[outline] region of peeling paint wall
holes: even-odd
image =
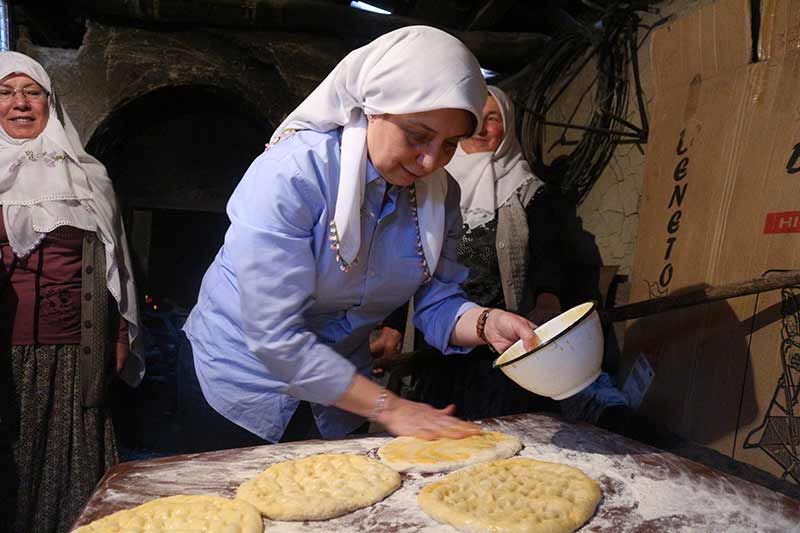
[[[620,266],[619,274],[629,275],[635,253],[639,219],[638,209],[644,170],[644,156],[632,145],[624,145],[617,148],[614,157],[583,203],[578,208],[578,214],[583,220],[585,229],[594,235],[604,264]]]

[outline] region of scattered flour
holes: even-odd
[[[659,452],[630,441],[620,444],[619,440],[593,428],[563,423],[556,419],[537,414],[483,421],[485,428],[517,435],[526,444],[519,455],[539,460],[563,463],[580,469],[600,483],[604,495],[596,514],[581,531],[645,532],[650,531],[800,532],[798,525],[799,508],[791,512],[782,495],[742,481],[732,482],[725,476],[665,452]],[[365,453],[375,458],[377,448],[391,439],[380,436],[339,441],[315,441],[190,456],[188,460],[172,461],[168,458],[133,464],[128,471],[108,479],[82,515],[80,523],[84,524],[106,513],[134,506],[159,496],[179,494],[215,494],[232,497],[240,483],[255,476],[273,463],[321,453]],[[404,474],[402,487],[384,500],[372,506],[335,519],[317,522],[292,523],[265,520],[266,531],[280,533],[296,532],[443,532],[456,530],[431,520],[417,505],[416,495],[423,486],[446,474]]]

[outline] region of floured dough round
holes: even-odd
[[[181,496],[162,497],[139,506],[114,513],[78,529],[75,533],[137,533],[141,532],[154,533],[184,531],[218,533],[262,533],[264,529],[262,517],[256,508],[244,501],[215,496],[203,495]]]
[[[401,472],[445,472],[476,463],[510,457],[516,454],[522,447],[522,443],[517,437],[499,432],[484,432],[478,435],[460,439],[448,439],[424,440],[413,437],[398,437],[378,448],[378,455],[384,463]]]
[[[398,473],[375,460],[362,455],[330,454],[320,454],[301,459],[274,464],[254,478],[242,484],[237,491],[236,497],[250,502],[270,519],[287,521],[320,520],[336,517],[378,502],[399,488],[402,481]]]
[[[437,521],[452,525],[461,531],[484,532],[567,533],[581,527],[594,513],[601,496],[599,485],[580,470],[566,465],[539,461],[526,458],[514,458],[479,464],[450,474],[440,480],[424,487],[418,495],[418,502],[424,511]]]

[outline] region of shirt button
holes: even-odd
[[[85,328],[90,329],[92,325],[91,321],[88,320],[84,322],[84,326]]]
[[[505,242],[501,242],[497,245],[502,249],[505,248],[506,244]]]
[[[88,274],[92,274],[94,270],[93,267],[94,266],[89,265],[85,268],[85,272]]]
[[[91,348],[88,346],[84,346],[83,349],[83,353],[89,355],[87,354],[91,353]]]
[[[90,293],[85,293],[84,298],[86,301],[90,301],[92,298],[92,294]]]

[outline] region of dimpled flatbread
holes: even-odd
[[[503,433],[486,431],[479,434],[461,439],[447,439],[425,440],[412,437],[398,437],[378,448],[378,455],[383,462],[400,472],[447,472],[469,465],[492,460],[507,458],[513,456],[522,448],[522,443],[517,437]]]
[[[271,519],[285,521],[318,520],[333,518],[370,505],[382,500],[400,487],[401,479],[397,472],[377,461],[362,455],[334,454],[320,454],[301,459],[281,462],[273,465],[254,478],[242,484],[237,491],[236,497],[252,504],[265,516]]]
[[[209,495],[180,495],[155,499],[137,507],[114,513],[78,529],[75,533],[154,533],[184,531],[216,533],[261,533],[264,529],[262,517],[258,510],[250,504],[244,501]]]
[[[438,481],[425,486],[418,495],[418,503],[429,516],[442,523],[449,524],[462,531],[471,532],[549,533],[567,533],[578,529],[592,517],[602,496],[598,483],[578,469],[562,464],[538,461],[527,458],[512,458],[475,465],[450,474]]]

